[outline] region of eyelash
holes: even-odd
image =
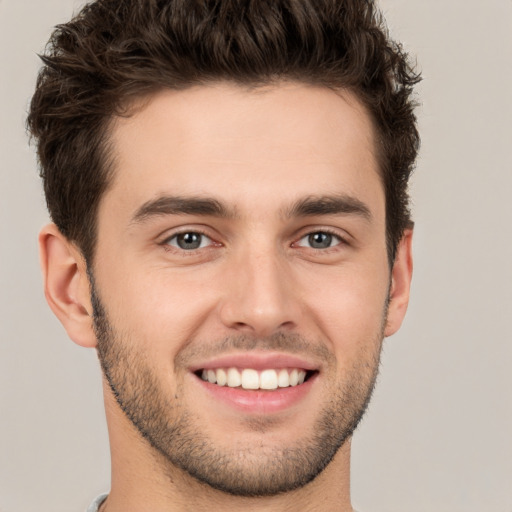
[[[192,254],[200,250],[208,249],[212,246],[216,245],[220,246],[221,244],[217,243],[212,237],[208,235],[200,229],[195,229],[193,230],[185,230],[178,232],[174,233],[170,236],[166,237],[160,244],[166,251],[178,251],[184,254]],[[171,244],[172,239],[176,239],[181,235],[198,235],[204,238],[206,238],[211,242],[205,247],[200,247],[193,249],[187,250]],[[201,245],[203,242],[201,240]]]
[[[295,242],[291,245],[296,245],[302,240],[310,236],[317,234],[325,234],[337,239],[338,243],[332,246],[325,248],[305,247],[315,251],[330,252],[330,250],[335,250],[338,246],[345,245],[349,245],[346,239],[337,232],[333,230],[326,228],[315,229],[304,234]]]
[[[200,229],[195,229],[193,230],[184,230],[173,234],[167,237],[160,243],[166,251],[177,251],[185,255],[191,255],[195,254],[200,250],[208,250],[215,246],[222,246],[210,236]],[[342,245],[349,245],[346,239],[333,230],[323,228],[323,229],[312,230],[307,232],[290,245],[293,247],[302,247],[317,252],[328,253]],[[171,243],[172,240],[176,239],[181,235],[198,235],[209,240],[209,243],[203,247],[192,248],[187,250]],[[337,243],[335,245],[323,248],[318,248],[302,245],[298,243],[310,236],[317,234],[323,234],[328,235],[336,239]],[[201,240],[200,245],[205,241]]]

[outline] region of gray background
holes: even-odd
[[[415,246],[415,274],[409,315],[400,333],[386,341],[379,384],[369,412],[353,441],[353,503],[360,512],[512,512],[512,338],[510,328],[512,313],[512,132],[512,2],[508,0],[381,0],[391,31],[417,58],[425,78],[418,91],[423,102],[419,115],[423,146],[412,188],[416,223]],[[47,220],[33,152],[27,145],[23,121],[39,64],[36,52],[41,51],[53,25],[67,20],[80,3],[69,0],[0,0],[0,245],[0,512],[59,512],[82,511],[96,494],[109,488],[108,440],[103,412],[99,371],[94,352],[74,346],[47,307],[42,294],[36,243],[37,231]]]

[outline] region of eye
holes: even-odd
[[[212,240],[207,236],[201,233],[197,232],[185,232],[174,235],[170,238],[166,240],[165,244],[175,247],[182,250],[189,251],[200,249],[208,246],[212,244]]]
[[[309,247],[315,249],[327,249],[338,245],[342,243],[342,239],[338,236],[330,233],[322,231],[311,233],[301,238],[297,243],[298,246],[303,247]]]

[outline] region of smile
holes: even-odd
[[[233,367],[228,368],[204,369],[196,374],[204,381],[221,386],[226,386],[232,388],[241,388],[247,390],[274,390],[280,388],[294,387],[303,384],[311,372],[298,368],[265,369],[261,371],[250,368],[240,369]]]

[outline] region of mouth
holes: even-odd
[[[200,369],[195,372],[196,376],[206,382],[220,387],[235,388],[246,390],[264,390],[269,391],[299,386],[303,384],[313,377],[317,372],[314,370],[309,370],[301,368],[270,368],[259,370],[252,368],[224,367],[222,368],[207,368]]]
[[[251,351],[253,352],[228,354],[200,362],[189,369],[196,384],[206,395],[205,407],[213,407],[215,415],[226,410],[221,404],[227,405],[228,409],[251,415],[259,415],[276,414],[298,408],[302,404],[306,407],[310,407],[316,401],[319,378],[322,368],[321,362],[316,362],[310,359],[290,354],[273,352]]]

